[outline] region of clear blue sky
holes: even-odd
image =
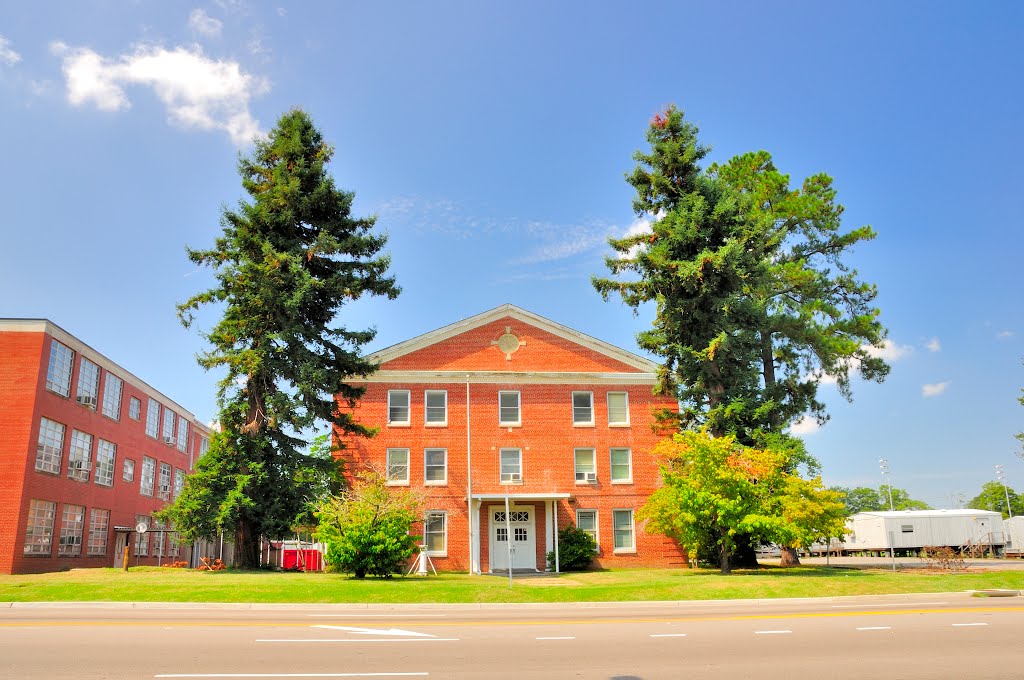
[[[1024,462],[1013,455],[1024,412],[1015,400],[1024,381],[1021,266],[1022,246],[1024,11],[1019,3],[663,3],[525,2],[261,3],[238,0],[186,4],[141,0],[133,2],[4,3],[0,10],[0,198],[0,316],[48,317],[206,419],[215,416],[214,382],[193,360],[203,341],[177,323],[173,306],[212,281],[185,259],[184,245],[209,246],[217,234],[220,206],[242,198],[234,163],[252,131],[265,130],[289,107],[305,107],[338,150],[332,169],[339,186],[356,191],[356,212],[378,214],[404,294],[396,301],[367,300],[343,310],[345,324],[377,327],[376,349],[508,302],[636,352],[634,334],[652,320],[595,295],[588,278],[603,271],[604,240],[633,225],[630,188],[623,180],[651,116],[671,102],[688,112],[719,161],[746,150],[767,149],[795,181],[820,170],[834,176],[848,227],[871,223],[880,235],[851,258],[865,279],[876,282],[894,357],[892,375],[883,385],[857,384],[852,405],[824,386],[833,420],[806,437],[830,484],[876,485],[879,457],[889,458],[893,483],[937,507],[950,505],[951,494],[974,495],[1002,462],[1010,485],[1024,491]]]

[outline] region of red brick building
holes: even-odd
[[[673,541],[643,531],[635,514],[659,483],[658,467],[649,452],[661,436],[653,430],[655,410],[677,408],[674,400],[652,395],[657,365],[648,360],[509,304],[374,353],[381,369],[365,380],[367,390],[353,413],[357,421],[380,430],[375,438],[345,438],[346,475],[369,466],[386,474],[391,485],[423,490],[429,500],[422,529],[428,552],[438,569],[484,572],[514,569],[544,571],[547,551],[554,551],[556,531],[572,523],[593,534],[600,548],[595,563],[604,567],[684,565],[685,555]]]
[[[184,408],[48,320],[0,319],[0,573],[35,573],[69,568],[120,566],[126,541],[131,544],[131,564],[156,564],[186,557],[166,529],[154,521],[151,515],[178,494],[195,461],[208,447],[209,430]],[[150,528],[144,533],[129,531],[142,522]]]

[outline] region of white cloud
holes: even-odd
[[[149,86],[166,106],[171,122],[186,128],[226,131],[237,145],[244,145],[261,133],[258,122],[252,116],[248,108],[250,99],[269,90],[267,80],[243,72],[237,62],[216,60],[206,57],[198,47],[167,49],[162,47],[141,45],[134,52],[113,58],[106,58],[87,48],[71,48],[61,43],[54,43],[51,47],[54,53],[62,57],[69,101],[76,106],[91,104],[104,111],[115,111],[129,108],[131,104],[124,89],[125,84]]]
[[[0,34],[0,64],[8,66],[12,66],[20,62],[22,58],[20,54],[13,49],[10,45],[10,41],[5,37]]]
[[[195,32],[207,37],[216,37],[220,36],[223,26],[223,22],[210,16],[202,8],[197,8],[192,10],[189,16],[189,27]]]
[[[880,347],[866,345],[862,347],[868,355],[888,361],[895,361],[913,352],[913,347],[906,345],[901,346],[889,339],[885,339]]]
[[[922,396],[926,398],[942,395],[947,389],[951,383],[951,380],[938,383],[930,384],[924,384],[922,387]]]
[[[278,16],[282,17],[286,17],[287,11],[284,7],[277,7],[276,9]]]
[[[820,426],[816,419],[808,416],[804,416],[792,424],[790,428],[790,433],[794,435],[808,435],[813,434],[820,430]]]
[[[1015,336],[1014,331],[1008,330],[1004,330],[997,333],[996,336],[997,339],[1007,339]]]
[[[607,229],[599,225],[595,227],[580,226],[572,228],[558,227],[549,223],[533,222],[528,224],[524,227],[529,233],[542,236],[552,240],[535,249],[532,253],[514,260],[513,264],[534,264],[562,260],[584,252],[597,249],[607,241]],[[560,238],[554,239],[554,234]]]
[[[941,351],[941,345],[940,341],[936,336],[926,343],[925,347],[928,351],[933,352],[937,352]]]
[[[631,223],[621,238],[627,238],[643,234],[648,234],[653,232],[652,226],[653,220],[646,218],[638,218]],[[631,259],[635,257],[638,251],[642,246],[638,244],[625,253],[619,253],[619,259]],[[659,219],[665,215],[662,211],[654,219]]]

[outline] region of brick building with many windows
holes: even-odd
[[[386,474],[389,485],[420,490],[428,500],[421,531],[427,551],[438,569],[484,572],[546,570],[546,553],[555,549],[556,531],[572,523],[594,535],[598,545],[597,566],[675,566],[685,564],[685,553],[671,540],[642,531],[636,513],[660,482],[656,461],[648,453],[663,435],[655,431],[655,411],[678,407],[674,399],[653,395],[657,364],[512,305],[506,305],[371,354],[381,369],[365,379],[366,392],[352,413],[357,422],[380,429],[374,438],[342,437],[345,470],[350,479],[367,466]]]
[[[194,463],[207,447],[210,431],[185,409],[48,320],[0,319],[0,573],[35,573],[70,568],[120,565],[126,541],[131,543],[131,564],[157,564],[184,558],[170,527],[161,527],[151,515],[178,495]],[[144,522],[150,530],[140,534],[132,529]]]

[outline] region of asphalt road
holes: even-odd
[[[867,598],[723,602],[577,605],[384,606],[337,606],[63,605],[17,604],[0,608],[0,678],[47,679],[262,678],[596,678],[620,680],[694,678],[746,678],[781,675],[821,678],[1024,678],[1024,597],[972,598],[964,594],[935,595]]]

